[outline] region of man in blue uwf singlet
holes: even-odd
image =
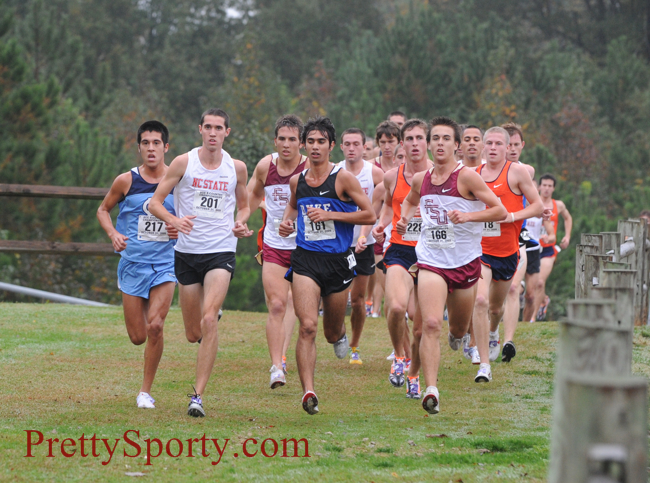
[[[317,331],[319,300],[323,298],[323,326],[326,339],[333,344],[336,356],[341,359],[347,355],[348,345],[344,323],[348,289],[354,277],[355,256],[351,247],[353,239],[354,225],[373,225],[376,219],[370,200],[363,191],[359,182],[353,174],[330,162],[330,154],[335,145],[336,134],[334,126],[328,118],[319,117],[308,121],[301,136],[311,167],[290,179],[291,197],[279,229],[279,234],[285,237],[294,232],[293,221],[297,224],[296,248],[291,256],[291,267],[285,278],[293,283],[294,307],[300,322],[300,329],[296,352],[298,369],[304,393],[302,401],[303,409],[310,414],[318,413],[318,400],[314,392],[314,373],[316,358],[315,336]]]
[[[150,395],[152,385],[163,350],[163,325],[171,304],[177,279],[174,273],[174,244],[178,235],[176,230],[151,214],[148,207],[150,200],[168,168],[164,162],[164,155],[169,147],[169,132],[163,124],[157,121],[147,121],[138,128],[137,137],[138,148],[143,164],[117,177],[96,213],[100,224],[110,238],[116,253],[122,255],[118,267],[118,287],[122,292],[124,314],[127,331],[133,344],[140,345],[146,341],[143,383],[137,398],[137,407],[142,408],[154,408],[154,400]],[[113,227],[110,212],[119,203],[117,226]],[[173,213],[173,195],[169,194],[164,201],[165,207]]]

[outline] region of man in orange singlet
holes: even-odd
[[[386,268],[386,291],[385,298],[388,327],[395,354],[388,381],[397,388],[405,384],[404,365],[405,352],[403,347],[404,323],[409,298],[414,289],[414,281],[408,271],[411,266],[417,262],[415,249],[421,230],[421,218],[418,212],[409,223],[403,236],[392,230],[390,244],[385,253],[383,261]],[[386,196],[379,222],[373,229],[373,236],[383,239],[383,233],[386,226],[392,221],[394,227],[401,218],[401,205],[410,190],[410,184],[415,174],[429,169],[432,165],[427,156],[427,147],[429,135],[428,123],[419,119],[411,119],[406,122],[401,131],[402,141],[407,159],[404,164],[387,172],[384,177]],[[412,359],[409,370],[409,384],[413,383],[413,395],[407,385],[407,396],[419,399],[420,393],[418,375],[420,366],[419,355],[419,348],[421,336],[421,320],[420,311],[416,308],[413,332]],[[417,308],[417,293],[415,299]]]
[[[504,302],[519,263],[519,235],[523,219],[543,214],[543,206],[529,173],[525,167],[506,160],[507,149],[510,139],[508,132],[500,127],[492,127],[485,132],[484,141],[487,163],[478,167],[477,171],[489,187],[497,196],[508,211],[507,218],[500,222],[484,222],[481,259],[482,267],[473,317],[473,327],[481,362],[475,382],[489,382],[492,378],[488,351],[493,350],[499,351],[498,326],[504,311]],[[524,209],[523,199],[524,194],[530,204]]]

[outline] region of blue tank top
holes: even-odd
[[[128,237],[126,249],[118,253],[124,258],[129,261],[154,264],[174,262],[174,247],[176,240],[169,240],[163,222],[151,214],[148,208],[149,202],[159,184],[150,184],[142,178],[137,167],[131,169],[132,182],[130,188],[125,196],[119,203],[119,214],[117,218],[116,228],[118,232]],[[173,191],[165,199],[163,205],[170,213],[174,214]]]
[[[308,185],[305,179],[306,170],[300,174],[296,190],[296,195],[298,211],[297,222],[297,235],[296,240],[297,246],[310,251],[326,253],[347,253],[353,241],[354,225],[338,221],[312,222],[307,216],[307,208],[312,207],[320,208],[326,211],[343,212],[354,212],[359,209],[354,202],[341,200],[336,193],[335,184],[338,174],[343,167],[336,164],[323,184],[317,187],[312,187]]]

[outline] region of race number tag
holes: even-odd
[[[194,207],[194,214],[200,217],[215,218],[220,219],[224,217],[223,206],[228,195],[226,192],[200,191],[195,191],[193,209]]]
[[[484,237],[497,237],[501,236],[501,230],[499,222],[484,222],[483,230],[482,235]]]
[[[418,241],[422,230],[422,217],[414,217],[409,221],[407,225],[406,232],[402,237],[403,241]]]
[[[303,218],[305,229],[305,241],[317,241],[335,239],[336,235],[335,225],[333,220],[314,222],[310,220],[308,216],[304,216]]]
[[[279,232],[279,228],[282,221],[282,219],[276,219],[273,219],[273,224],[276,235],[280,236]],[[294,232],[292,233],[288,236],[285,238],[292,238],[296,236],[296,231],[295,220],[294,223]]]
[[[451,223],[446,225],[437,225],[432,227],[428,227],[424,229],[423,237],[425,244],[428,248],[440,249],[455,248],[455,239],[453,226]]]
[[[357,265],[356,259],[354,253],[351,253],[350,255],[346,257],[349,264],[349,269],[351,269]]]
[[[138,218],[138,240],[144,241],[163,242],[169,241],[169,237],[164,222],[152,215],[140,215]]]

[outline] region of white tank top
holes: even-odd
[[[452,210],[458,210],[464,212],[473,212],[485,210],[485,204],[478,200],[465,199],[459,192],[457,185],[458,176],[464,166],[460,164],[442,185],[432,185],[431,178],[432,168],[426,172],[422,185],[420,205],[420,211],[422,215],[422,231],[416,247],[418,262],[438,268],[452,269],[464,266],[479,257],[482,253],[481,243],[482,237],[483,223],[471,222],[460,224],[455,224],[448,220],[447,213]]]
[[[530,234],[530,238],[536,241],[538,241],[541,235],[545,233],[545,229],[543,227],[543,221],[541,217],[534,217],[526,219],[526,228]]]
[[[372,170],[373,172],[373,163],[364,160],[363,168],[356,177],[360,184],[363,191],[371,201],[375,186],[374,184]],[[362,225],[355,225],[353,239],[352,247],[356,246],[361,230]],[[370,245],[376,243],[371,231],[367,236],[366,245]],[[343,169],[347,169],[345,159],[339,163]]]
[[[222,163],[217,169],[211,170],[206,169],[200,162],[198,154],[200,148],[195,148],[190,151],[187,168],[182,178],[175,189],[174,204],[176,213],[179,218],[190,215],[198,216],[193,220],[194,226],[189,235],[180,233],[175,249],[181,253],[202,254],[236,251],[237,240],[232,231],[234,224],[234,213],[236,204],[235,191],[237,180],[236,170],[232,158],[226,151],[222,150]]]
[[[303,155],[294,172],[286,176],[281,176],[278,171],[276,158],[275,156],[270,164],[264,186],[266,210],[266,217],[263,235],[263,243],[275,249],[288,250],[292,250],[296,248],[295,231],[290,237],[280,237],[278,229],[291,194],[289,183],[292,176],[300,173],[304,170],[307,158]]]

